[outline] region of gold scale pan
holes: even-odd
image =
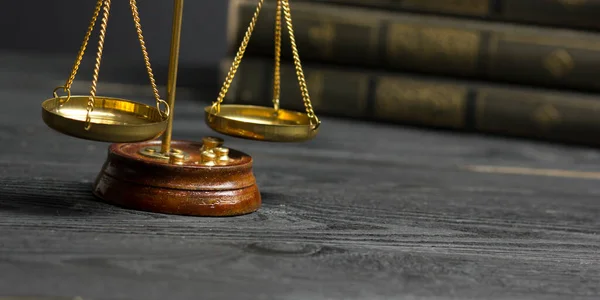
[[[161,213],[202,216],[233,216],[254,212],[261,206],[261,198],[252,170],[253,158],[239,150],[224,148],[222,139],[215,137],[204,137],[201,142],[171,140],[172,124],[184,0],[174,0],[174,9],[168,84],[168,101],[161,100],[157,89],[143,35],[136,0],[129,0],[135,26],[155,100],[154,107],[130,100],[96,95],[99,72],[112,0],[98,0],[83,42],[70,75],[64,86],[54,88],[53,97],[42,102],[42,117],[47,126],[66,135],[89,140],[115,143],[109,146],[107,159],[93,185],[93,194],[107,202],[127,208]],[[235,137],[272,142],[300,142],[315,138],[321,123],[313,111],[294,36],[289,0],[277,0],[275,39],[274,98],[272,107],[245,105],[223,104],[224,99],[238,69],[265,0],[259,0],[254,15],[219,94],[213,104],[205,108],[205,123],[216,132]],[[289,33],[296,72],[306,112],[302,113],[279,108],[280,86],[280,67],[282,12]],[[90,93],[86,96],[71,95],[71,88],[100,12],[102,12],[99,41]],[[58,90],[63,90],[67,95],[58,96]],[[156,139],[162,135],[162,141]]]
[[[228,135],[259,140],[286,142],[298,142],[314,138],[318,132],[320,122],[313,110],[304,76],[294,35],[289,0],[277,0],[277,7],[275,29],[275,57],[273,103],[273,108],[247,105],[222,105],[223,100],[240,64],[259,16],[264,0],[259,0],[258,5],[217,99],[211,106],[205,108],[206,122],[213,130]],[[290,38],[295,67],[306,113],[302,113],[281,109],[279,104],[280,92],[280,64],[281,42],[281,14],[282,10],[284,15]]]
[[[98,0],[89,26],[74,65],[65,85],[55,88],[53,92],[53,98],[44,101],[42,105],[42,118],[48,126],[62,133],[84,139],[107,142],[136,142],[149,140],[159,137],[166,129],[170,112],[169,107],[165,101],[160,98],[155,82],[140,23],[139,14],[135,0],[130,1],[133,17],[156,102],[156,107],[146,105],[128,100],[96,95],[99,74],[111,5],[111,1]],[[90,36],[95,26],[101,9],[103,13],[101,22],[99,41],[91,88],[89,96],[71,95],[71,88],[86,50]],[[62,90],[67,94],[64,96],[58,96],[58,90]],[[165,110],[160,110],[160,104],[165,105]]]

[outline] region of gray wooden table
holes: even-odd
[[[67,75],[52,71],[53,60],[46,61],[46,69],[35,70],[34,63],[14,63],[14,59],[4,57],[2,62],[16,67],[1,70],[0,149],[0,296],[80,296],[84,299],[429,299],[599,299],[600,293],[600,172],[600,151],[496,138],[463,135],[323,118],[322,133],[313,141],[300,144],[263,143],[224,137],[228,145],[251,154],[255,160],[254,170],[265,203],[259,212],[236,218],[202,218],[162,215],[121,209],[98,201],[91,194],[91,184],[104,161],[108,144],[70,138],[48,129],[40,118],[40,104]],[[202,109],[216,94],[181,91],[175,107],[174,138],[196,140],[215,134],[204,125]],[[134,87],[102,83],[99,90],[125,97],[141,92]],[[562,170],[551,173],[540,171],[548,168]],[[147,92],[142,101],[152,101]],[[520,169],[500,169],[496,167],[515,167]]]

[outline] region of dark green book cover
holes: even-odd
[[[596,79],[600,72],[600,35],[572,30],[538,27],[397,12],[385,12],[321,3],[292,2],[292,13],[295,35],[302,60],[340,65],[454,76],[520,84],[596,91],[600,91],[600,81]],[[275,14],[274,3],[266,1],[245,54],[252,56],[272,56],[274,52],[274,22]],[[231,1],[229,30],[230,34],[229,47],[230,54],[236,52],[256,6],[256,1],[246,0]],[[286,59],[291,59],[288,32],[284,30],[282,56]]]
[[[297,0],[293,2],[313,2],[328,3],[386,10],[415,12],[475,18],[489,20],[557,27],[573,28],[589,30],[596,30],[600,29],[598,18],[600,14],[600,1],[594,0]]]

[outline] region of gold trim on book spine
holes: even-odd
[[[484,16],[489,14],[490,9],[489,0],[405,0],[401,2],[402,7],[410,9],[422,10],[434,12],[449,13],[478,16]]]
[[[428,125],[461,128],[465,126],[466,105],[468,90],[466,87],[450,84],[444,84],[399,78],[384,78],[379,79],[376,89],[375,108],[375,116],[381,119],[392,121],[424,123]]]
[[[481,38],[479,32],[475,31],[420,25],[412,25],[400,23],[390,25],[387,38],[387,56],[390,63],[406,65],[417,68],[422,68],[425,66],[432,71],[456,71],[462,73],[475,73],[478,69],[478,63]]]

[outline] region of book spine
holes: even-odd
[[[600,110],[600,99],[587,94],[528,88],[518,88],[507,85],[485,85],[470,81],[458,81],[435,77],[366,72],[362,70],[341,69],[306,63],[303,67],[313,107],[318,116],[333,116],[353,119],[382,121],[392,123],[477,132],[597,146],[600,142],[597,137],[600,133],[600,124],[598,117]],[[230,103],[272,106],[273,61],[254,58],[243,60],[225,100]],[[302,112],[304,108],[295,71],[291,64],[284,64],[281,70],[281,107]],[[229,71],[230,61],[223,64],[223,72]]]
[[[482,19],[489,19],[493,17],[501,17],[498,10],[500,9],[505,1],[499,0],[403,0],[396,1],[376,0],[296,0],[293,2],[319,3],[368,8],[406,12],[428,13],[442,15],[468,17],[472,17]]]
[[[569,28],[593,30],[600,30],[600,23],[596,20],[600,12],[600,2],[596,1],[576,0],[455,0],[404,0],[396,1],[374,0],[296,0],[296,2],[318,2],[387,10],[412,12],[476,18],[480,19],[531,24]]]
[[[502,82],[593,91],[600,91],[600,81],[594,76],[600,68],[600,36],[592,33],[470,20],[462,20],[405,13],[389,13],[370,11],[352,7],[334,6],[330,4],[295,2],[292,8],[292,16],[296,38],[302,60],[317,62],[393,70],[402,70],[423,73],[477,78]],[[274,53],[273,40],[275,9],[273,3],[265,3],[245,53],[250,56],[270,56]],[[230,41],[230,51],[237,51],[255,9],[256,2],[240,0],[232,3],[238,7],[230,17],[231,32],[234,36]],[[288,61],[291,57],[288,32],[284,30],[282,57]]]

